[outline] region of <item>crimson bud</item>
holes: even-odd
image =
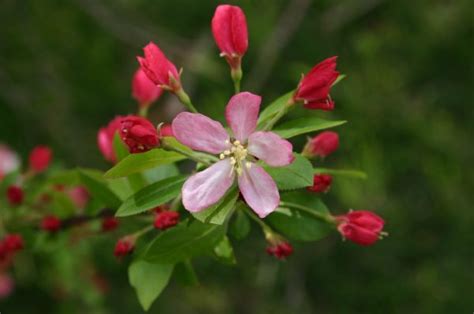
[[[23,190],[21,187],[14,185],[12,185],[7,188],[7,198],[11,206],[12,205],[19,205],[23,202],[24,196]]]
[[[325,131],[310,139],[306,144],[302,153],[305,156],[311,158],[319,156],[324,158],[333,152],[338,149],[339,143],[339,137],[337,133],[332,131]]]
[[[111,217],[107,217],[103,218],[101,225],[103,231],[105,232],[114,230],[118,227],[119,223],[119,220],[116,218],[112,216]]]
[[[52,158],[52,152],[50,148],[46,146],[36,146],[31,152],[29,156],[29,162],[30,168],[34,171],[39,173],[40,172],[44,171],[49,165]]]
[[[155,147],[159,144],[158,134],[156,129],[151,122],[144,118],[136,116],[127,116],[121,120],[120,135],[123,141],[128,147],[130,153],[139,153],[147,151]]]
[[[175,211],[164,210],[157,213],[155,219],[154,223],[154,227],[157,229],[164,230],[174,226],[178,223],[179,219],[179,213]]]
[[[19,234],[9,234],[7,235],[6,235],[3,241],[6,250],[10,253],[14,253],[22,249],[23,249],[24,245],[22,236]]]
[[[133,77],[132,84],[132,94],[139,104],[140,107],[148,107],[161,96],[163,90],[150,80],[143,70],[140,67],[135,73]]]
[[[383,232],[384,222],[382,218],[370,211],[364,210],[357,210],[355,211],[350,211],[348,214],[337,217],[338,225],[338,230],[344,238],[360,245],[367,246],[374,244],[378,240],[387,233]]]
[[[267,254],[271,255],[277,258],[278,259],[284,259],[289,256],[293,253],[293,248],[289,242],[283,241],[285,242],[280,242],[267,247],[266,250]]]
[[[50,232],[54,232],[58,231],[61,227],[61,220],[57,217],[53,215],[48,215],[43,218],[40,226],[42,230]]]
[[[329,190],[332,182],[332,178],[330,175],[324,174],[315,174],[313,178],[313,186],[309,187],[307,187],[307,190],[312,191],[310,192],[320,193],[324,192],[325,193]]]
[[[131,254],[131,253],[134,249],[134,241],[129,237],[125,237],[123,238],[118,240],[115,247],[114,251],[114,255],[119,258]]]

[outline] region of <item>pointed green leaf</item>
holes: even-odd
[[[210,207],[199,212],[193,213],[192,214],[196,219],[204,223],[219,224],[223,224],[228,216],[235,207],[235,204],[239,195],[237,187],[232,187],[229,191],[218,203]]]
[[[154,183],[144,188],[126,199],[117,211],[116,216],[121,217],[137,214],[163,204],[171,200],[179,195],[181,191],[181,187],[187,177],[185,176],[177,176],[169,178]]]
[[[199,280],[192,264],[190,260],[186,260],[183,262],[177,263],[175,266],[175,277],[177,281],[186,286],[195,286],[199,284]]]
[[[112,208],[116,208],[121,205],[121,200],[117,196],[108,186],[106,181],[103,178],[102,172],[93,170],[83,169],[78,169],[79,177],[82,184],[86,186],[88,191],[93,197],[98,199],[103,202],[107,206]]]
[[[236,263],[236,259],[234,253],[233,248],[230,241],[227,236],[224,236],[220,242],[216,245],[213,251],[217,259],[222,262],[226,264],[235,265]]]
[[[185,159],[186,157],[178,153],[161,149],[154,149],[144,153],[134,154],[130,154],[117,164],[105,174],[105,178],[115,178],[127,176],[162,165],[169,164]]]
[[[294,92],[294,90],[292,90],[277,99],[269,105],[264,108],[259,115],[258,126],[261,127],[263,123],[267,121],[284,107],[292,96]]]
[[[290,165],[283,167],[270,167],[265,165],[264,168],[272,177],[275,181],[277,185],[280,190],[288,190],[301,188],[313,185],[313,168],[310,162],[304,157],[298,154],[294,154],[295,159]]]
[[[129,281],[131,285],[135,290],[140,303],[144,310],[147,311],[155,300],[167,285],[172,274],[174,266],[173,264],[161,264],[151,263],[141,260],[137,260],[130,265],[128,273],[129,277]]]
[[[248,234],[250,230],[250,223],[248,218],[246,214],[241,210],[240,211],[240,206],[247,206],[241,202],[239,202],[236,208],[236,212],[234,216],[235,217],[231,222],[229,230],[232,236],[238,240],[245,238]]]
[[[284,138],[289,138],[303,134],[312,132],[324,129],[330,128],[344,124],[347,121],[331,121],[316,117],[307,117],[303,118],[292,120],[282,124],[275,128],[273,131],[279,135]]]
[[[322,239],[335,229],[333,225],[318,219],[307,213],[293,209],[283,208],[279,208],[265,219],[274,229],[290,239],[302,241],[314,241]],[[303,205],[312,209],[315,211],[327,214],[329,212],[327,208],[321,200],[310,193],[300,191],[283,194],[281,198],[285,201],[289,201]]]
[[[174,263],[186,260],[192,257],[205,254],[212,250],[225,234],[226,229],[224,225],[204,224],[198,221],[194,221],[188,225],[184,223],[167,230],[156,237],[147,249],[143,257],[146,261],[161,263]]]

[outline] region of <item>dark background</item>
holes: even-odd
[[[249,51],[244,60],[244,89],[261,94],[265,104],[295,87],[301,73],[326,57],[338,55],[338,69],[348,77],[333,89],[332,96],[336,101],[336,110],[320,116],[350,121],[338,129],[341,136],[341,149],[324,162],[324,166],[362,169],[368,173],[369,180],[336,178],[331,191],[324,199],[335,213],[342,213],[349,209],[373,209],[386,219],[389,236],[369,249],[345,242],[336,234],[316,243],[295,243],[296,252],[287,262],[279,263],[264,254],[264,241],[256,227],[248,239],[236,245],[239,264],[235,267],[225,266],[205,258],[196,261],[200,287],[186,287],[174,280],[151,309],[150,313],[469,313],[473,311],[473,224],[472,193],[474,186],[472,137],[473,131],[473,1],[419,0],[384,1],[380,0],[312,1],[310,0],[232,1],[242,7],[247,15],[250,37]],[[35,144],[44,143],[53,147],[56,161],[68,167],[81,166],[108,169],[96,146],[96,131],[116,115],[135,112],[136,105],[130,95],[130,79],[137,66],[135,57],[149,40],[157,42],[176,65],[184,68],[184,85],[198,108],[209,115],[220,118],[232,90],[227,64],[220,59],[210,31],[210,19],[218,2],[189,0],[155,1],[56,0],[28,1],[3,0],[0,4],[0,139],[25,156]],[[133,291],[127,284],[126,263],[118,264],[111,258],[111,243],[97,243],[94,260],[109,282],[109,290],[105,295],[92,291],[75,276],[83,267],[70,262],[66,268],[39,271],[35,280],[18,281],[15,294],[0,304],[1,313],[141,313]],[[166,95],[151,109],[153,121],[169,121],[181,108],[174,97]],[[47,282],[58,275],[74,287],[69,294],[53,292]],[[51,252],[62,262],[69,259],[67,252],[59,254]]]

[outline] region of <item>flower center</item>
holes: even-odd
[[[246,147],[239,141],[235,139],[232,143],[231,149],[227,150],[220,154],[220,159],[230,158],[230,162],[237,174],[241,175],[243,170],[243,166],[250,168],[252,163],[245,161],[248,155],[248,151]]]

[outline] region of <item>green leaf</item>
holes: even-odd
[[[60,171],[54,174],[49,178],[48,178],[47,182],[51,184],[59,184],[73,186],[71,185],[76,185],[80,184],[80,180],[79,175],[77,169],[72,169],[74,170],[68,170]]]
[[[204,223],[219,224],[217,225],[223,224],[228,216],[235,207],[235,204],[239,195],[237,187],[232,187],[229,191],[219,202],[212,206],[199,212],[193,213],[192,214],[196,219]]]
[[[178,281],[182,284],[188,286],[195,286],[199,284],[199,280],[192,264],[190,260],[186,260],[186,261],[178,263],[175,266],[175,277],[177,281]]]
[[[215,246],[213,251],[217,259],[222,262],[226,264],[235,265],[236,263],[236,259],[234,253],[233,248],[227,236],[224,236],[219,243]]]
[[[206,254],[215,247],[225,234],[226,229],[224,225],[204,224],[198,221],[194,221],[188,225],[183,223],[162,233],[155,238],[147,249],[143,258],[149,262],[166,263],[174,263],[183,261],[195,256]]]
[[[326,222],[316,218],[307,213],[293,209],[283,208],[279,208],[265,219],[274,229],[290,239],[302,241],[314,241],[322,239],[334,230],[334,226]],[[320,199],[309,193],[299,191],[285,194],[282,195],[282,199],[286,201],[291,201],[313,209],[315,211],[327,214],[329,213],[328,209]]]
[[[154,183],[144,188],[125,200],[118,210],[115,216],[122,217],[137,214],[165,203],[178,196],[181,190],[181,187],[187,177],[185,176],[177,176],[169,178]]]
[[[152,169],[146,170],[143,174],[145,178],[146,178],[148,182],[152,183],[165,179],[169,177],[175,176],[180,174],[178,167],[174,164],[166,164],[168,165],[163,165]]]
[[[153,149],[147,152],[136,154],[132,154],[126,157],[107,172],[105,175],[106,178],[115,178],[127,176],[162,165],[169,164],[185,159],[186,157],[180,154],[174,152],[168,151],[161,149]]]
[[[137,260],[130,265],[128,272],[130,284],[135,290],[140,303],[144,310],[147,311],[155,300],[167,285],[172,274],[174,266],[173,264],[161,264],[151,263],[141,260]]]
[[[331,121],[316,117],[307,117],[303,118],[292,120],[282,124],[275,128],[273,131],[279,135],[284,138],[289,138],[303,134],[312,132],[324,129],[330,128],[344,124],[347,121]]]
[[[275,181],[277,185],[279,190],[288,190],[301,188],[313,185],[313,168],[311,163],[304,157],[298,154],[294,154],[295,159],[290,165],[283,167],[270,167],[265,165],[264,168],[272,177]]]
[[[277,99],[269,105],[260,113],[258,123],[259,128],[265,122],[282,109],[287,104],[289,100],[292,96],[294,92],[294,90],[292,90]]]
[[[250,224],[249,220],[247,216],[240,207],[243,206],[247,206],[243,203],[238,201],[236,208],[236,212],[234,216],[235,217],[231,222],[229,231],[233,237],[234,237],[238,240],[245,238],[248,234],[250,230]]]
[[[356,170],[333,169],[323,168],[314,168],[314,173],[317,174],[330,174],[330,175],[346,177],[361,179],[367,179],[368,177],[366,173],[362,171]]]
[[[130,154],[126,146],[123,141],[122,141],[118,132],[116,132],[113,139],[113,147],[117,160],[120,161],[122,160]]]
[[[121,205],[121,200],[117,196],[108,186],[106,181],[104,180],[101,172],[99,171],[83,169],[78,169],[79,176],[81,183],[87,187],[87,189],[92,196],[100,200],[107,206],[112,208],[116,208]]]

